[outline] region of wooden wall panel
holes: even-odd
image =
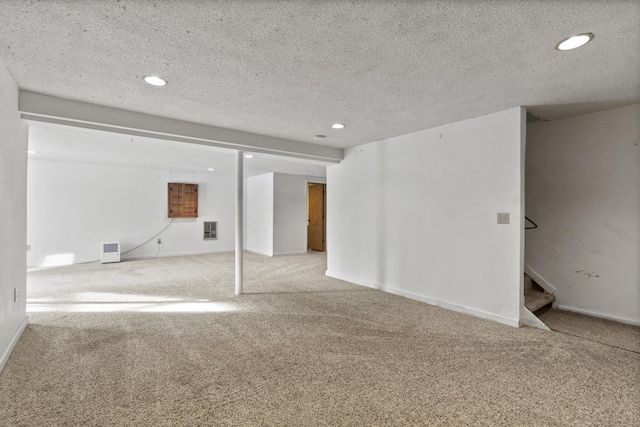
[[[198,218],[198,184],[174,183],[168,183],[168,218]]]

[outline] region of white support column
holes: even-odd
[[[235,273],[235,295],[239,295],[243,294],[243,157],[243,151],[236,151],[236,158],[236,223],[235,221],[236,230]]]

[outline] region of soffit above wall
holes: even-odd
[[[206,173],[235,176],[236,157],[233,151],[203,145],[193,144],[87,129],[76,128],[60,125],[27,121],[29,125],[29,149],[37,152],[29,155],[29,159],[127,167],[197,173]],[[296,159],[258,153],[254,153],[254,158],[244,160],[244,176],[259,175],[272,172],[322,177],[326,177],[326,166],[333,163]],[[207,171],[213,167],[216,171]]]

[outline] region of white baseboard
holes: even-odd
[[[520,319],[516,319],[488,312],[435,299],[422,295],[383,285],[363,283],[343,275],[327,270],[324,275],[352,283],[379,290],[389,293],[443,308],[453,311],[484,319],[493,321],[514,327],[520,327]]]
[[[14,334],[8,346],[3,353],[0,359],[0,372],[2,371],[8,360],[12,352],[19,340],[22,334],[26,328],[28,324],[28,317],[25,317]]]
[[[569,311],[594,317],[601,318],[614,321],[633,325],[640,326],[640,320],[636,320],[602,313],[584,309],[582,308],[578,308],[562,304],[558,304],[558,309],[561,310]]]
[[[524,272],[528,275],[541,287],[550,294],[553,294],[558,290],[548,282],[537,272],[526,264],[524,266]]]
[[[246,249],[247,251],[261,255],[272,257],[275,255],[273,253],[269,253],[255,250],[251,249]]]
[[[232,252],[236,250],[232,248],[233,249],[223,249],[211,251],[212,250],[202,251],[174,252],[168,253],[164,253],[158,254],[157,258],[169,257],[182,256],[194,255],[213,254],[217,253]],[[123,261],[133,260],[148,259],[152,259],[157,257],[154,254],[149,256],[122,256],[121,259]]]
[[[307,253],[307,251],[295,251],[293,252],[285,252],[275,253],[274,252],[273,257],[287,256],[306,255]]]

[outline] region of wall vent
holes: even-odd
[[[204,224],[204,229],[203,240],[213,240],[217,239],[217,222],[210,221],[206,221],[202,224]]]
[[[100,256],[101,263],[109,263],[120,262],[120,243],[116,241],[117,242],[101,242],[101,258]]]

